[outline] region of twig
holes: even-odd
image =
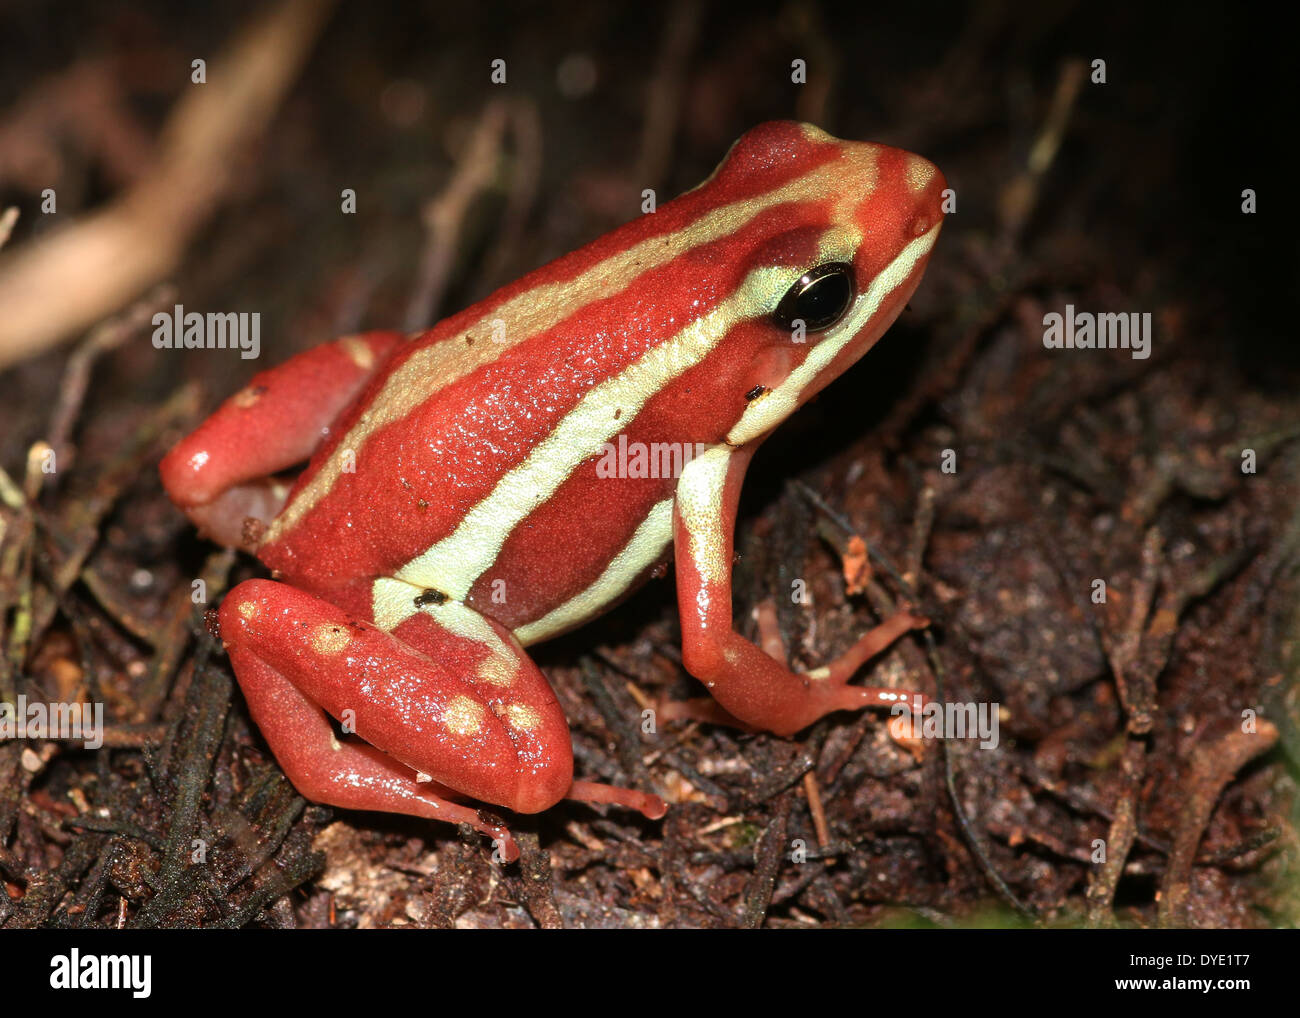
[[[789,819],[793,800],[793,790],[787,790],[777,801],[772,819],[756,847],[756,864],[754,873],[746,889],[742,924],[745,928],[756,929],[763,925],[774,891],[776,878],[785,855]]]
[[[191,86],[175,106],[163,130],[158,163],[105,208],[6,255],[0,271],[0,368],[35,354],[73,332],[89,327],[175,270],[196,230],[208,219],[232,185],[233,154],[245,149],[273,117],[316,37],[331,5],[327,0],[285,0],[258,21],[210,65],[207,84]]]
[[[669,11],[649,91],[639,153],[633,176],[640,187],[658,187],[671,160],[673,136],[676,132],[689,57],[698,36],[702,13],[698,0],[676,0]]]
[[[121,315],[97,325],[67,360],[57,402],[49,423],[47,442],[54,452],[58,468],[57,477],[67,472],[72,465],[73,453],[70,437],[85,396],[95,362],[104,354],[114,349],[149,323],[156,308],[172,303],[176,293],[175,287],[164,283]]]
[[[404,318],[404,326],[408,333],[423,330],[431,324],[441,304],[458,249],[458,241],[466,214],[476,198],[492,184],[498,172],[507,117],[507,106],[502,100],[487,103],[463,151],[450,180],[440,193],[425,205],[423,216],[427,237],[416,277],[416,284]]]
[[[1270,749],[1277,742],[1278,730],[1271,722],[1261,718],[1256,721],[1255,732],[1245,732],[1237,720],[1224,720],[1219,736],[1202,738],[1193,752],[1185,802],[1174,838],[1173,848],[1162,884],[1158,917],[1161,927],[1187,926],[1191,871],[1204,829],[1224,788],[1246,763]]]
[[[1112,904],[1117,887],[1138,832],[1137,802],[1146,762],[1146,738],[1129,734],[1121,761],[1121,786],[1114,812],[1114,816],[1105,843],[1105,861],[1091,875],[1086,895],[1088,925],[1094,927],[1113,924]]]
[[[15,206],[10,206],[0,213],[0,249],[2,249],[8,241],[16,224],[19,217],[19,209]]]

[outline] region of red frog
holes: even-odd
[[[930,161],[895,148],[836,139],[809,125],[774,121],[747,132],[703,185],[505,287],[421,334],[374,332],[334,340],[259,374],[165,456],[160,471],[170,498],[215,540],[254,551],[276,578],[245,581],[228,593],[220,609],[220,633],[254,718],[294,786],[314,802],[467,823],[497,839],[503,860],[519,854],[508,831],[467,799],[532,814],[566,797],[621,805],[658,818],[667,808],[655,794],[575,780],[567,721],[548,682],[523,649],[599,616],[668,561],[675,567],[685,669],[704,683],[725,718],[787,736],[831,712],[893,703],[909,694],[848,684],[862,662],[922,620],[900,611],[827,666],[800,674],[733,631],[731,569],[737,498],[753,453],[775,427],[869,350],[900,313],[919,282],[941,227],[944,178]],[[305,459],[309,463],[290,487],[275,476]]]

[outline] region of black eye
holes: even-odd
[[[773,315],[776,322],[786,328],[792,328],[795,320],[803,320],[807,332],[821,332],[833,326],[846,312],[855,295],[853,268],[845,263],[833,262],[821,265],[805,273],[791,288],[782,299]]]

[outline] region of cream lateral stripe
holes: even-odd
[[[420,612],[430,615],[438,625],[455,636],[482,644],[489,649],[489,657],[481,663],[473,680],[495,686],[509,686],[520,665],[516,650],[502,639],[498,633],[480,613],[459,601],[447,601],[440,605],[429,604],[417,606],[414,600],[422,591],[403,581],[382,576],[372,585],[372,601],[375,626],[389,633],[403,622]]]
[[[416,606],[415,599],[424,589],[402,580],[389,577],[380,577],[373,582],[372,593],[374,624],[380,629],[390,632],[407,619],[422,611],[432,617],[439,625],[458,636],[495,647],[503,647],[500,637],[483,616],[459,601],[447,601],[440,605],[428,604]]]
[[[750,403],[727,437],[728,445],[743,445],[776,426],[796,409],[801,392],[838,354],[876,314],[887,296],[905,281],[918,261],[932,248],[942,225],[942,221],[909,243],[895,259],[873,279],[867,291],[858,298],[848,315],[813,347],[803,361],[774,389],[761,400]]]
[[[735,324],[775,306],[780,297],[799,276],[801,268],[763,268],[752,270],[738,288],[713,310],[692,322],[669,339],[652,347],[618,375],[591,389],[542,441],[536,444],[524,462],[501,477],[493,491],[465,515],[456,530],[396,571],[396,577],[424,588],[440,590],[456,600],[464,600],[476,580],[491,566],[513,529],[554,494],[578,466],[601,451],[605,443],[630,426],[646,402],[686,370],[702,361]]]
[[[671,541],[673,528],[672,515],[674,500],[670,497],[654,505],[626,544],[609,563],[594,583],[541,618],[525,624],[514,630],[515,637],[524,645],[539,642],[595,616],[628,588],[632,581],[646,568],[655,562]]]
[[[387,577],[382,577],[375,580],[372,586],[372,609],[375,626],[389,633],[418,610],[414,600],[421,592],[420,588],[415,588],[410,584]]]
[[[317,473],[273,522],[263,543],[281,539],[329,492],[341,474],[342,452],[349,449],[356,456],[370,436],[407,415],[432,392],[446,387],[495,360],[531,336],[547,330],[581,311],[589,303],[613,296],[627,289],[636,278],[673,260],[689,250],[735,233],[763,212],[786,202],[822,200],[826,195],[849,191],[861,198],[875,186],[875,161],[852,160],[828,162],[775,190],[712,210],[676,232],[650,237],[598,263],[570,281],[543,284],[520,293],[463,330],[414,353],[387,380],[365,414],[352,427]],[[488,341],[494,320],[506,322],[506,342]],[[482,340],[468,345],[463,339],[472,333]]]
[[[729,577],[729,563],[724,560],[725,541],[723,533],[722,504],[732,452],[727,446],[716,446],[686,465],[679,480],[676,500],[677,512],[690,538],[690,548],[680,550],[688,554],[696,569],[707,584],[718,585],[725,584]]]

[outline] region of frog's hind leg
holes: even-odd
[[[414,612],[391,632],[308,592],[272,581],[252,580],[239,585],[226,598],[220,611],[221,633],[254,717],[291,780],[309,798],[343,807],[407,813],[469,823],[501,840],[507,860],[515,852],[500,827],[448,799],[454,794],[528,813],[542,811],[575,791],[567,723],[548,683],[506,631],[456,601]],[[654,816],[663,814],[658,798],[630,792],[642,799],[628,803]],[[326,714],[368,745],[335,738]]]
[[[338,738],[325,711],[294,686],[292,682],[254,654],[232,649],[230,653],[251,712],[279,763],[296,789],[307,799],[343,808],[400,813],[471,826],[494,840],[505,863],[516,860],[520,852],[508,829],[491,821],[476,810],[456,802],[457,794],[432,781],[420,781],[422,776],[389,755],[359,739]]]
[[[445,662],[456,660],[464,673],[478,677],[492,711],[512,722],[511,727],[518,738],[528,733],[513,722],[530,720],[531,709],[519,705],[544,702],[563,717],[550,685],[512,634],[463,603],[449,601],[440,605],[428,604],[394,628],[393,634],[435,659]],[[653,820],[666,814],[667,806],[659,796],[634,789],[575,779],[562,797],[594,804],[616,805],[637,811]],[[567,724],[554,732],[548,752],[555,752],[562,736],[564,756],[572,760]],[[527,755],[534,751],[525,744],[520,751]]]
[[[289,486],[271,476],[311,457],[326,430],[358,395],[403,337],[397,332],[376,332],[342,338],[306,351],[277,366],[260,373],[170,451],[159,466],[163,484],[172,500],[210,537],[228,546],[254,547],[259,528],[269,523],[283,506]]]

